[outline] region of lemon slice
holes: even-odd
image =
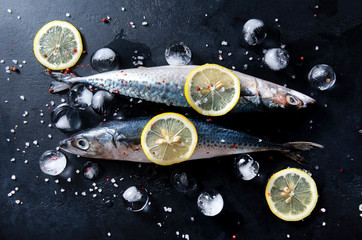
[[[268,182],[265,193],[268,205],[273,213],[278,217],[286,221],[299,221],[310,215],[317,202],[318,194],[316,185],[313,179],[305,172],[295,168],[288,168],[275,173]]]
[[[175,113],[164,113],[154,117],[148,122],[143,131],[141,137],[141,145],[146,156],[153,162],[160,165],[170,165],[184,161],[190,158],[197,144],[198,136],[194,126],[185,116]]]
[[[53,70],[60,70],[68,68],[74,66],[79,59],[82,53],[83,49],[82,40],[80,34],[76,28],[71,24],[67,22],[63,21],[53,21],[48,23],[41,28],[36,35],[34,39],[33,45],[33,49],[35,56],[40,63],[46,67]]]
[[[233,72],[228,69],[216,64],[205,64],[194,69],[188,76],[185,85],[185,95],[188,102],[195,110],[201,114],[209,116],[220,116],[225,114],[231,110],[235,106],[239,99],[240,95],[240,82],[237,76]]]

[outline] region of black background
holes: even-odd
[[[2,0],[0,5],[0,59],[6,60],[0,67],[0,239],[176,239],[187,233],[191,239],[232,239],[233,234],[239,239],[287,239],[287,234],[293,239],[361,239],[361,219],[359,208],[361,201],[361,121],[361,1],[340,1],[283,0],[273,1],[165,1],[161,0],[105,1],[18,1]],[[299,165],[276,153],[251,154],[260,164],[261,177],[248,182],[241,181],[235,170],[233,157],[188,162],[168,167],[124,162],[94,160],[102,165],[103,173],[95,182],[104,191],[94,198],[89,190],[93,182],[74,172],[89,159],[68,155],[68,166],[60,176],[52,177],[40,172],[38,160],[43,151],[56,148],[58,142],[68,136],[55,128],[49,128],[51,107],[50,100],[59,105],[67,93],[52,95],[48,92],[50,78],[40,74],[44,69],[34,57],[32,47],[35,34],[43,25],[52,20],[67,20],[80,30],[86,52],[72,71],[84,76],[92,74],[93,69],[89,66],[91,54],[101,47],[110,46],[120,54],[122,68],[131,68],[134,49],[146,56],[145,66],[165,65],[164,50],[173,41],[183,41],[192,49],[192,64],[215,63],[247,73],[297,90],[312,96],[318,101],[314,106],[299,112],[266,113],[229,115],[221,118],[213,118],[213,122],[279,142],[306,140],[323,144],[326,148],[303,154],[308,161],[306,166]],[[284,222],[272,214],[267,205],[264,195],[266,181],[274,172],[289,166],[300,167],[311,171],[319,189],[319,202],[310,217],[300,222]],[[182,169],[190,173],[199,184],[199,190],[214,189],[221,193],[225,203],[223,211],[217,217],[206,217],[196,208],[196,196],[186,196],[177,192],[170,182],[172,172]],[[307,83],[307,74],[314,64],[325,63],[333,67],[338,80],[332,89],[322,92],[312,89]],[[129,212],[122,204],[121,195],[126,188],[136,184],[144,186],[152,193],[148,210],[138,213]],[[243,24],[250,18],[262,19],[268,27],[268,37],[261,46],[251,47],[244,42],[241,32]],[[290,65],[283,71],[275,72],[262,65],[262,50],[283,45],[291,55]],[[142,103],[131,114],[153,114],[176,109]],[[5,66],[14,66],[12,59],[28,61],[18,73],[5,74]],[[18,186],[20,190],[10,198],[6,195]],[[107,207],[102,199],[112,199],[113,207]],[[115,188],[111,182],[105,180],[115,178],[119,187]],[[101,22],[108,14],[111,18],[109,23]],[[163,206],[172,207],[172,213],[165,212]],[[223,62],[218,59],[218,50],[222,50]],[[206,119],[189,110],[190,116]],[[39,141],[38,148],[31,143],[35,140]],[[228,41],[228,46],[220,45],[223,40]],[[28,111],[30,116],[22,117],[24,111]],[[129,27],[129,22],[134,22],[136,28]],[[13,173],[18,178],[14,181],[10,179]],[[74,196],[84,191],[87,196]],[[22,200],[21,206],[15,203],[16,199]],[[27,100],[21,101],[19,95],[24,95]],[[25,142],[30,142],[31,146],[25,149]],[[9,131],[18,125],[14,134]],[[140,25],[147,20],[148,26]],[[9,162],[15,156],[16,162]],[[69,11],[71,18],[65,17]],[[249,67],[243,70],[244,63]],[[326,212],[319,212],[324,207]],[[73,181],[67,182],[69,176]]]

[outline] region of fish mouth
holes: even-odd
[[[71,143],[72,139],[70,138],[66,139],[65,139],[59,142],[59,146],[62,150],[69,151],[69,148],[71,148]]]
[[[316,102],[315,99],[312,98],[306,95],[296,91],[294,91],[293,90],[289,93],[293,96],[294,96],[300,100],[302,102],[299,104],[299,108],[306,108],[308,105],[313,104]]]

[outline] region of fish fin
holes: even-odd
[[[304,159],[299,153],[299,151],[306,151],[310,150],[315,147],[322,148],[324,148],[324,146],[316,143],[311,142],[307,142],[300,141],[296,142],[290,142],[283,144],[287,149],[288,150],[283,150],[281,151],[284,155],[293,160],[299,163],[301,163],[305,160]]]
[[[77,75],[73,73],[68,74],[59,72],[45,71],[42,72],[42,73],[51,77],[57,81],[60,82],[69,83],[69,81],[72,77],[73,78],[77,77]]]
[[[51,83],[50,89],[52,89],[51,93],[56,93],[66,90],[70,89],[72,86],[72,84],[62,82],[52,81],[52,85]]]

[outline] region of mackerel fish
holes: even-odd
[[[91,129],[82,131],[60,142],[60,148],[69,153],[85,157],[92,158],[129,161],[147,163],[151,162],[146,156],[142,149],[140,138],[143,130],[146,125],[151,118],[138,118],[129,120],[113,121],[107,122]],[[240,154],[264,151],[277,151],[281,152],[290,158],[297,161],[303,158],[299,155],[299,151],[304,151],[316,147],[322,148],[322,145],[310,142],[291,142],[283,144],[274,143],[237,131],[229,129],[213,124],[197,120],[189,119],[194,125],[198,134],[198,142],[190,160],[210,158],[229,155]]]
[[[151,102],[159,103],[181,107],[190,107],[184,94],[184,88],[187,77],[191,71],[199,66],[194,65],[187,65],[183,66],[173,66],[143,67],[105,72],[85,77],[81,77],[55,72],[49,74],[62,84],[58,83],[53,92],[64,90],[64,86],[70,86],[74,84],[85,84],[114,93],[132,98],[136,98]],[[307,105],[315,102],[315,100],[308,96],[296,91],[271,82],[247,75],[237,71],[233,71],[240,80],[241,88],[241,92],[239,101],[233,109],[234,112],[257,112],[280,108],[285,109],[298,109],[307,107]]]

